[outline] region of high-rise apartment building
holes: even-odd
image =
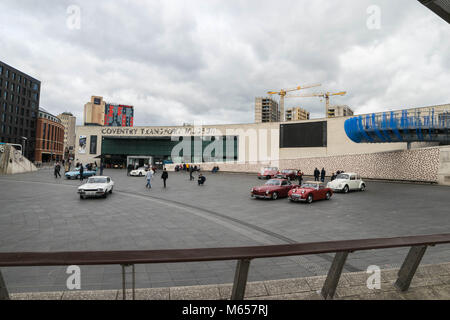
[[[76,118],[72,113],[68,112],[63,112],[62,114],[58,115],[58,117],[63,125],[65,129],[64,132],[64,158],[67,159],[72,155],[74,154],[76,138],[75,134],[76,124]]]
[[[84,109],[84,120],[83,118],[84,125],[93,125],[102,126],[104,125],[105,111],[106,104],[102,97],[98,96],[92,96],[91,101],[85,104]]]
[[[91,101],[84,105],[84,125],[111,126],[115,126],[128,127],[133,126],[134,118],[134,110],[133,106],[118,104],[104,102],[103,97],[97,96],[92,96]]]
[[[351,109],[346,105],[339,106],[335,105],[337,106],[329,106],[327,112],[327,117],[330,118],[341,117],[348,116],[352,116],[354,113],[352,109]]]
[[[309,120],[310,118],[310,113],[304,109],[299,107],[294,107],[286,110],[286,121],[292,121]]]
[[[280,122],[280,114],[279,107],[277,102],[270,98],[257,97],[255,100],[255,123],[272,122]]]
[[[36,125],[39,107],[40,93],[40,89],[41,85],[40,81],[0,61],[0,142],[7,143],[18,144],[22,145],[24,155],[33,162],[36,143]]]

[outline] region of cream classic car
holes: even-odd
[[[361,178],[359,174],[355,173],[340,173],[336,178],[336,179],[328,183],[327,187],[332,189],[334,191],[340,191],[346,193],[350,191],[355,190],[364,191],[366,188],[366,184]]]
[[[105,198],[107,197],[108,193],[112,193],[114,185],[114,183],[110,177],[106,176],[97,176],[93,177],[90,177],[86,183],[78,187],[78,192],[80,196],[80,199],[84,199],[86,197],[90,196],[94,197],[101,196]]]

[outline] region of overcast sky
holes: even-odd
[[[346,104],[359,113],[450,103],[450,25],[415,0],[317,0],[269,1],[253,0],[125,1],[0,0],[0,60],[42,81],[40,105],[55,114],[65,111],[73,112],[81,125],[83,107],[92,95],[102,95],[106,101],[133,105],[135,109],[135,125],[179,125],[185,122],[201,121],[207,124],[232,123],[250,123],[254,121],[254,98],[266,95],[267,91],[321,82],[322,87],[304,90],[303,94],[324,91],[348,91],[347,96],[331,98],[332,104]],[[311,111],[313,117],[324,117],[324,103],[317,98],[293,98],[286,100],[286,106],[301,106]],[[378,29],[376,8],[381,9]],[[77,7],[81,13],[77,21]]]

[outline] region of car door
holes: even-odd
[[[318,197],[315,199],[322,200],[320,199],[325,199],[326,192],[325,187],[326,186],[320,185],[318,191],[317,190]]]
[[[112,189],[112,182],[110,178],[108,176],[107,181],[107,186],[106,190],[109,191]]]
[[[289,187],[288,181],[284,180],[281,182],[281,186],[280,195],[285,196],[287,196],[288,191]]]
[[[350,174],[350,179],[349,188],[353,190],[357,189],[358,188],[357,184],[356,175],[352,174],[351,176]]]

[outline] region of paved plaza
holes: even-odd
[[[249,174],[206,173],[207,179],[205,186],[199,187],[195,181],[189,181],[189,174],[169,172],[168,189],[162,189],[161,170],[156,174],[151,191],[145,188],[145,178],[127,177],[124,170],[105,169],[104,174],[111,176],[116,183],[113,194],[106,199],[92,199],[80,200],[76,192],[79,181],[61,179],[55,180],[50,169],[36,172],[11,176],[0,176],[0,252],[42,251],[133,250],[199,248],[262,245],[445,233],[449,230],[450,188],[443,186],[367,181],[367,191],[347,194],[335,194],[330,201],[316,202],[310,205],[289,202],[286,198],[275,201],[250,199],[250,188],[264,182]],[[136,265],[136,287],[149,288],[225,284],[233,281],[236,261],[142,265]],[[326,275],[333,257],[330,253],[319,255],[253,260],[250,268],[249,281],[262,281]],[[23,267],[19,268],[2,268],[2,274],[11,293],[61,291],[66,290],[66,267]],[[351,253],[343,272],[364,272],[369,265],[377,265],[384,269],[399,267],[408,252],[406,248]],[[121,288],[121,266],[81,266],[82,290],[112,290]],[[423,264],[450,262],[450,245],[429,247],[423,260]]]

